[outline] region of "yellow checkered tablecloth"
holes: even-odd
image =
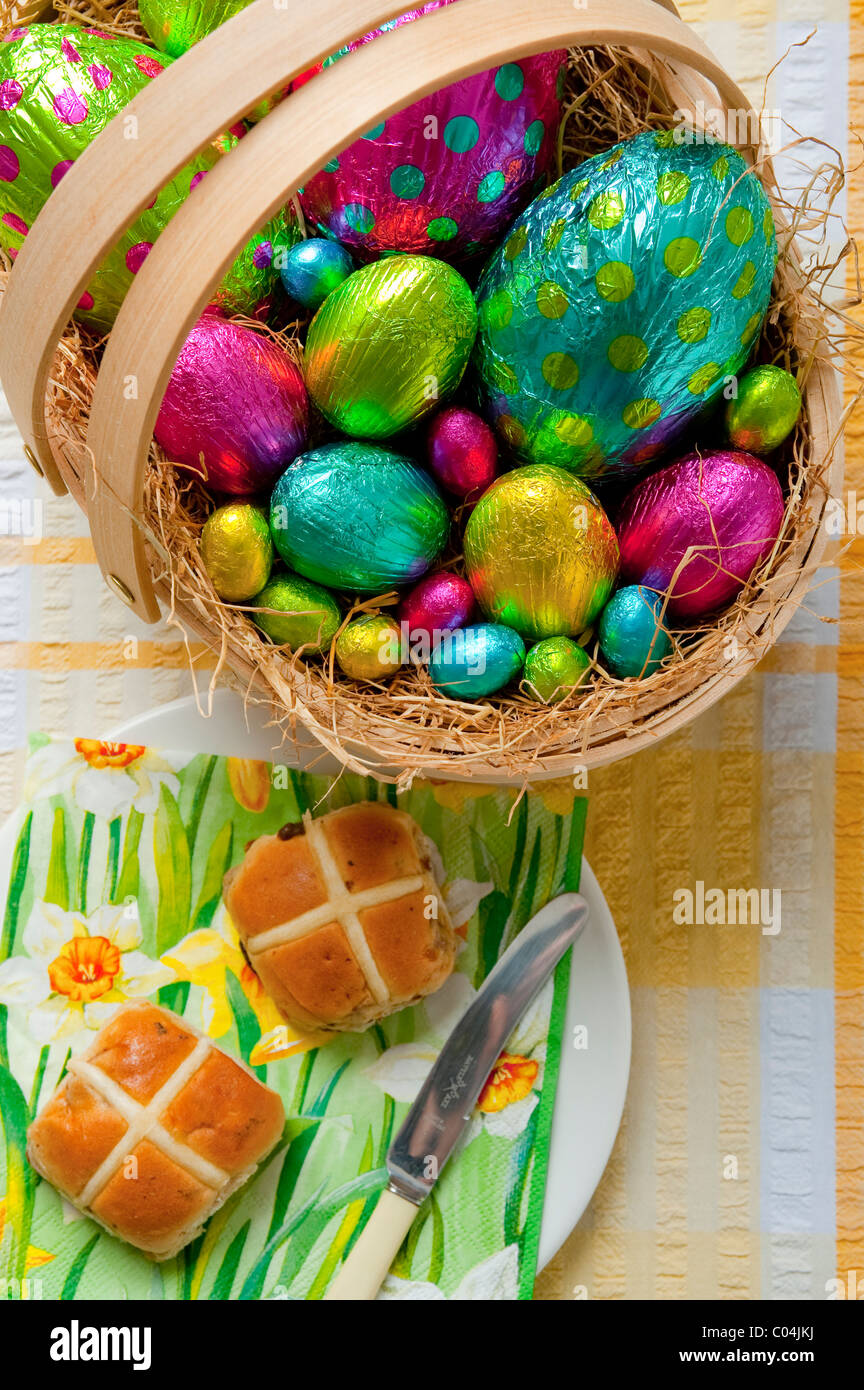
[[[582,1222],[537,1284],[537,1298],[821,1298],[864,1279],[864,695],[864,586],[860,578],[860,540],[822,581],[760,669],[692,727],[652,750],[592,775],[587,853],[618,924],[629,970],[634,1014],[633,1068],[625,1118],[609,1167]],[[84,520],[72,503],[39,494],[27,537],[0,535],[0,812],[15,803],[28,730],[100,734],[135,713],[189,692],[184,651],[176,630],[138,625],[100,583]],[[861,0],[685,0],[681,8],[758,107],[768,71],[790,50],[769,80],[764,105],[792,128],[815,138],[804,153],[813,168],[822,161],[821,139],[861,160],[853,132],[863,126],[864,8]],[[723,888],[774,887],[782,892],[782,929],[772,937],[752,927],[676,926],[672,895],[700,883]],[[15,429],[0,415],[0,476],[3,496],[21,501],[38,495]],[[847,488],[864,490],[863,428],[860,415],[847,434]],[[850,228],[862,225],[861,179],[840,200]]]

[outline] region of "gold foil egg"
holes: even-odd
[[[399,626],[392,618],[381,615],[365,615],[349,623],[337,638],[335,648],[336,660],[344,674],[355,680],[377,681],[393,675],[401,666],[401,632]]]
[[[562,468],[541,464],[531,465],[504,475],[487,490],[471,514],[465,531],[464,548],[467,575],[483,611],[490,618],[534,639],[578,634],[593,622],[609,598],[617,575],[619,555],[615,533],[599,501],[579,479]]]
[[[273,548],[266,516],[262,509],[247,503],[232,503],[219,508],[211,514],[203,528],[200,545],[202,560],[219,598],[231,603],[244,603],[258,595],[269,579],[273,561]]]
[[[353,273],[327,297],[309,327],[305,356],[306,388],[329,424],[355,439],[388,439],[429,413],[456,389],[464,373],[476,337],[477,315],[473,294],[465,279],[448,264],[430,257],[401,255],[380,260]]]

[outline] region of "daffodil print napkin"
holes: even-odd
[[[434,844],[448,908],[465,942],[452,977],[436,995],[367,1031],[324,1042],[286,1029],[245,961],[221,898],[222,874],[242,857],[245,843],[309,812],[318,814],[355,800],[395,798],[394,789],[353,776],[330,780],[242,759],[184,755],[89,739],[61,742],[39,737],[33,741],[22,807],[0,835],[0,892],[5,898],[0,955],[0,1104],[5,1141],[0,1159],[0,1281],[4,1295],[43,1298],[318,1299],[359,1234],[385,1181],[384,1158],[392,1137],[451,1029],[503,949],[543,902],[578,883],[585,806],[568,782],[549,784],[519,799],[508,790],[423,782],[397,799]],[[216,1213],[201,1237],[170,1262],[156,1266],[74,1211],[28,1168],[24,1155],[26,1125],[57,1084],[69,1056],[85,1048],[119,1002],[147,996],[184,1015],[281,1092],[288,1117],[284,1139],[253,1180]],[[569,962],[567,958],[512,1036],[480,1099],[462,1145],[418,1217],[382,1291],[382,1298],[508,1300],[532,1296]]]

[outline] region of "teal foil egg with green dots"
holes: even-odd
[[[658,457],[742,368],[758,335],[768,305],[777,254],[773,216],[763,187],[740,155],[720,143],[680,143],[672,132],[645,132],[587,160],[536,199],[514,225],[483,273],[477,296],[480,322],[476,359],[485,408],[502,438],[521,462],[554,464],[588,477],[630,473]]]

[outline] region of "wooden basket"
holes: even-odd
[[[334,51],[407,10],[406,0],[317,0],[312,18],[303,4],[259,0],[178,59],[136,97],[75,162],[34,223],[8,279],[0,313],[0,374],[30,462],[58,494],[68,489],[88,514],[98,561],[109,587],[145,622],[155,622],[172,589],[142,524],[145,475],[158,407],[183,342],[239,249],[318,169],[375,123],[446,84],[512,59],[560,47],[622,46],[644,62],[678,109],[747,113],[759,129],[746,98],[667,0],[603,0],[582,8],[572,0],[461,0],[367,44],[284,99],[211,172],[160,235],[128,293],[104,350],[90,408],[85,468],[76,465],[47,408],[52,363],[75,305],[97,266],[122,232],[193,155],[266,97]],[[749,606],[736,630],[737,655],[711,671],[679,663],[675,681],[653,680],[628,710],[584,720],[576,708],[538,721],[524,717],[510,739],[495,728],[442,733],[437,741],[407,721],[396,753],[388,726],[388,756],[382,759],[374,709],[341,706],[337,727],[326,698],[298,664],[270,683],[239,644],[228,643],[227,664],[237,681],[275,699],[278,713],[296,718],[347,766],[387,778],[426,775],[509,781],[551,777],[612,761],[680,728],[719,699],[762,657],[800,604],[825,545],[824,506],[839,484],[841,460],[834,446],[840,418],[835,372],[816,352],[819,319],[796,340],[799,359],[809,363],[804,388],[809,472],[819,485],[808,494],[806,516],[770,578],[770,592]],[[224,642],[194,606],[180,603],[176,616],[214,650]],[[777,274],[794,284],[799,263],[788,254]],[[769,165],[760,166],[782,229]],[[124,116],[137,116],[138,139],[128,140]],[[742,143],[742,152],[752,160],[756,145]],[[26,6],[28,20],[44,7]]]

